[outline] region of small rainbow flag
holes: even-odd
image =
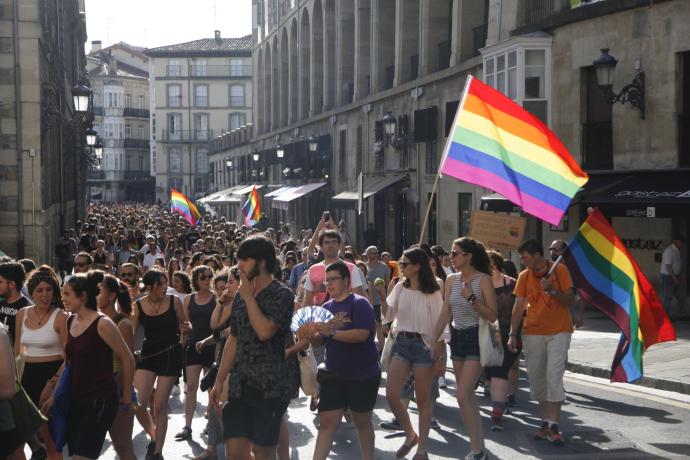
[[[633,383],[643,376],[642,355],[646,349],[657,343],[676,340],[676,333],[658,298],[654,289],[607,220],[599,210],[594,210],[587,218],[569,244],[563,259],[571,274],[575,285],[583,298],[611,318],[622,331],[618,347],[612,363],[611,381]]]
[[[176,212],[180,214],[192,225],[196,225],[201,215],[196,206],[184,195],[175,189],[171,189],[171,195],[170,202],[171,212]]]
[[[254,185],[251,191],[245,204],[243,205],[242,210],[245,216],[245,226],[253,226],[259,221],[261,213],[259,196],[257,190]]]
[[[470,76],[467,81],[460,106],[457,112],[453,128],[446,144],[440,169],[440,173],[496,191],[528,213],[554,225],[558,225],[573,197],[588,180],[587,175],[574,160],[561,142],[539,119],[522,108],[498,91]]]

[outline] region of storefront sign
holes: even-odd
[[[474,239],[481,241],[488,247],[502,248],[512,250],[516,250],[523,240],[527,221],[525,217],[509,215],[487,211],[472,211],[469,236]]]
[[[639,238],[635,239],[622,239],[623,242],[628,249],[658,250],[660,250],[663,240],[649,240]]]

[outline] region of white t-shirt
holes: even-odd
[[[660,269],[660,273],[664,275],[674,275],[678,276],[680,274],[681,270],[682,261],[679,249],[673,244],[672,244],[664,250],[662,256],[662,260]],[[666,265],[671,265],[673,273],[668,273]]]

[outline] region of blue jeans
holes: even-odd
[[[404,361],[413,367],[424,367],[431,368],[434,364],[431,354],[431,352],[420,337],[409,338],[398,334],[396,340],[393,351],[393,357]]]
[[[661,274],[660,277],[661,284],[662,302],[664,309],[670,318],[674,318],[678,315],[685,313],[686,309],[686,298],[685,287],[679,283],[678,285],[674,284],[673,279],[670,275]],[[672,308],[672,302],[675,297],[677,304],[675,311]]]

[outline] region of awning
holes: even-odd
[[[219,191],[210,194],[196,201],[202,203],[208,203],[215,200],[220,198],[225,195],[232,195],[234,190],[244,186],[235,186]]]
[[[307,184],[300,186],[294,187],[281,193],[281,194],[274,197],[274,201],[281,202],[286,202],[286,203],[310,193],[327,184],[324,182],[320,182],[318,183],[313,183]]]
[[[211,205],[221,205],[241,203],[243,199],[243,195],[249,194],[255,185],[238,185],[210,195],[199,200],[200,202]],[[263,187],[263,185],[257,185],[256,186],[257,190]]]
[[[588,206],[598,206],[607,214],[613,216],[636,217],[686,217],[690,212],[690,170],[655,170],[651,171],[633,171],[610,173],[591,173],[589,181],[585,186],[576,196],[573,202]]]
[[[363,198],[366,199],[395,184],[408,178],[408,175],[404,174],[402,175],[365,177],[363,187]],[[331,200],[350,201],[358,201],[358,191],[356,189],[342,192],[332,197]]]
[[[251,193],[253,187],[254,187],[258,190],[264,187],[264,185],[256,184],[251,184],[253,185],[241,186],[235,190],[233,192],[234,195],[240,196]]]
[[[266,197],[273,197],[277,196],[290,189],[296,188],[293,186],[283,186],[279,188],[268,193],[263,196]]]

